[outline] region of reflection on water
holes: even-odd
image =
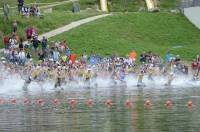
[[[40,98],[44,99],[46,103],[44,107],[40,107],[33,103],[33,104],[24,106],[18,102],[17,105],[11,105],[5,104],[0,106],[0,131],[17,132],[26,132],[30,131],[37,132],[41,131],[44,132],[56,132],[54,131],[63,132],[115,132],[162,132],[160,131],[179,132],[192,131],[197,132],[199,131],[200,121],[200,90],[198,87],[194,88],[177,88],[173,87],[167,88],[168,87],[153,88],[155,87],[147,88],[125,87],[112,87],[110,88],[94,88],[86,89],[88,88],[74,89],[66,89],[63,91],[46,92],[41,90],[40,94],[33,95],[32,93],[28,91],[24,92],[22,96],[18,97],[16,101],[23,100],[26,96],[34,103],[36,99]],[[62,103],[57,109],[51,105],[51,100],[56,98],[60,99]],[[77,107],[73,109],[68,105],[68,101],[73,98],[78,100]],[[152,101],[153,105],[150,109],[144,109],[144,101],[149,98]],[[164,105],[165,101],[169,99],[173,100],[173,107],[170,109],[166,109]],[[133,108],[127,109],[123,103],[128,99],[133,100]],[[94,100],[94,105],[90,108],[85,105],[85,101],[90,98]],[[114,105],[110,108],[106,107],[104,101],[108,99],[112,99]],[[192,100],[194,104],[192,110],[188,110],[187,103],[188,100]],[[6,97],[4,95],[0,95]]]

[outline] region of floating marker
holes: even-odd
[[[132,108],[133,104],[131,100],[127,99],[129,100],[126,100],[125,105],[127,108]]]
[[[10,102],[12,105],[16,105],[17,104],[17,100],[14,98],[13,97],[10,101]]]
[[[188,105],[188,109],[191,110],[192,110],[193,104],[192,100],[189,100],[187,104]]]
[[[168,108],[172,108],[173,104],[171,100],[167,100],[165,103],[165,106]]]
[[[25,98],[23,102],[24,105],[29,105],[30,104],[30,100],[27,98]]]
[[[150,100],[146,100],[144,104],[145,107],[147,108],[151,108],[152,104]]]
[[[86,104],[88,107],[92,107],[93,103],[94,103],[92,99],[88,99],[86,102]]]
[[[105,101],[105,105],[108,107],[112,107],[113,104],[111,99],[109,99]]]
[[[69,101],[69,105],[73,108],[75,108],[77,104],[77,101],[74,99],[73,99]]]
[[[45,103],[43,99],[38,99],[36,102],[37,105],[41,107],[44,106]]]
[[[53,106],[57,107],[58,106],[61,104],[59,99],[54,99],[52,102]]]
[[[0,99],[0,105],[2,105],[6,102],[5,101],[4,99]]]

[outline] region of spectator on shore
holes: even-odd
[[[20,38],[19,45],[19,49],[22,50],[24,49],[23,40],[24,39]]]
[[[146,61],[146,56],[145,52],[142,52],[141,56],[140,54],[140,61],[141,63],[145,63]]]
[[[25,53],[23,49],[21,49],[18,55],[19,62],[19,66],[20,65],[24,66],[25,65],[26,57]]]
[[[17,42],[15,35],[13,35],[13,36],[9,38],[9,44],[10,48],[16,48]]]
[[[59,47],[61,52],[64,53],[66,51],[67,47],[67,44],[65,39],[63,42],[61,42]]]
[[[28,40],[31,40],[33,32],[33,28],[31,27],[30,27],[26,29],[26,36]]]
[[[36,53],[39,45],[41,43],[38,39],[38,37],[34,37],[32,41],[33,48],[35,53]]]
[[[41,50],[38,54],[39,60],[42,60],[43,61],[45,57],[44,52]]]
[[[17,27],[18,25],[16,20],[13,21],[12,30],[15,35],[17,31]]]
[[[44,35],[41,41],[42,47],[42,49],[43,51],[47,49],[47,46],[48,42],[46,38],[45,37]]]
[[[58,62],[60,57],[60,52],[59,54],[57,47],[53,52],[53,59],[54,63]]]
[[[8,21],[9,17],[8,19],[9,13],[9,7],[7,3],[4,3],[3,6],[4,20],[4,22]]]
[[[3,39],[4,45],[6,50],[7,49],[9,48],[9,37],[8,36],[4,36]]]
[[[18,9],[19,15],[21,13],[22,9],[22,8],[24,5],[24,0],[18,0]]]
[[[31,59],[31,56],[29,51],[28,50],[26,57],[27,59]]]
[[[194,59],[191,66],[192,68],[192,72],[194,76],[197,72],[198,70],[198,63],[196,59]]]

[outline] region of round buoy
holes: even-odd
[[[127,99],[129,100],[126,100],[125,105],[127,108],[132,108],[133,104],[131,100]]]
[[[105,101],[105,105],[110,108],[110,106],[111,108],[113,104],[111,99],[109,99]]]
[[[43,99],[38,99],[36,102],[37,105],[41,107],[44,106],[45,103]]]
[[[30,104],[30,100],[27,98],[25,98],[23,102],[24,105],[29,105]]]
[[[92,99],[88,99],[86,102],[86,104],[88,107],[92,107],[94,102],[93,101]]]
[[[165,105],[167,108],[171,108],[173,105],[173,104],[171,100],[167,100],[165,103]]]
[[[69,105],[73,108],[75,108],[77,104],[77,101],[74,99],[73,99],[69,101]]]
[[[187,104],[190,111],[191,109],[192,111],[193,104],[192,100],[189,100]]]
[[[17,100],[14,98],[13,97],[10,101],[10,102],[12,105],[16,105],[17,104]]]
[[[4,99],[0,99],[0,105],[2,105],[6,102],[5,101]]]
[[[152,104],[150,100],[146,100],[144,103],[144,105],[146,108],[150,108],[152,105]]]
[[[59,99],[54,99],[52,102],[53,106],[57,107],[58,106],[61,104]]]

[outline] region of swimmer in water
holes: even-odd
[[[144,82],[143,84],[144,71],[141,71],[138,76],[138,81],[137,85],[138,87],[143,86],[145,86]]]
[[[167,86],[171,86],[172,81],[174,80],[174,75],[172,71],[168,76],[168,82],[164,85]]]
[[[151,64],[148,69],[148,78],[150,81],[154,81],[153,78],[154,71],[153,66],[153,64]]]
[[[90,82],[92,77],[92,74],[91,69],[87,69],[89,70],[85,73],[85,81],[88,86],[90,86]]]
[[[62,68],[58,67],[56,73],[56,82],[54,86],[55,88],[60,87],[61,87],[61,79],[62,81],[61,69]]]

